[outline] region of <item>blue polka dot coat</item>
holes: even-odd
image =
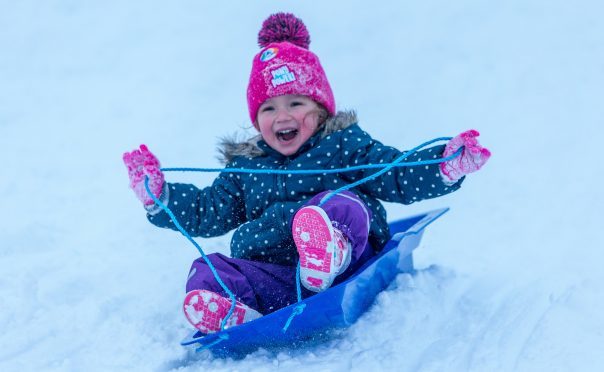
[[[296,265],[297,255],[291,234],[290,225],[294,213],[317,193],[327,190],[334,190],[378,171],[371,169],[334,174],[315,174],[311,175],[277,174],[221,173],[210,186],[200,189],[193,185],[177,183],[166,183],[160,199],[169,206],[181,224],[192,236],[209,237],[220,236],[236,228],[231,243],[231,253],[233,257],[286,265]],[[258,136],[244,142],[224,141],[220,149],[227,168],[277,169],[282,170],[322,169],[344,168],[356,165],[390,163],[403,153],[376,140],[358,126],[355,112],[340,112],[327,120],[322,129],[308,140],[294,155],[284,156],[271,148]],[[396,168],[351,190],[357,194],[372,211],[369,242],[376,251],[381,250],[390,237],[386,213],[381,201],[409,204],[425,199],[434,198],[457,190],[463,180],[451,185],[445,184],[441,178],[438,164],[405,168]],[[148,219],[157,226],[176,229],[168,214],[156,206],[148,209]],[[441,158],[444,146],[440,145],[419,151],[404,161],[413,161]]]

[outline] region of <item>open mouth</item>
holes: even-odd
[[[298,133],[298,129],[284,129],[286,130],[281,130],[276,132],[276,136],[279,141],[289,141],[295,138]]]

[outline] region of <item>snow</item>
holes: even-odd
[[[165,370],[395,370],[399,371],[596,370],[604,368],[603,261],[601,136],[603,132],[604,26],[600,19],[604,6],[598,1],[521,1],[394,2],[377,7],[363,1],[300,2],[267,0],[225,5],[198,2],[120,1],[4,1],[0,15],[0,153],[3,163],[0,191],[3,196],[0,242],[0,371]],[[386,143],[405,150],[429,139],[476,127],[494,155],[487,166],[451,195],[410,206],[387,205],[391,219],[449,205],[452,211],[428,228],[416,257],[417,276],[401,275],[357,324],[325,343],[301,349],[278,352],[259,351],[241,360],[217,359],[206,353],[192,355],[178,344],[189,330],[181,308],[189,265],[198,254],[181,235],[150,226],[129,187],[120,154],[145,142],[166,166],[217,167],[215,145],[219,137],[243,129],[251,133],[244,96],[258,29],[268,13],[283,10],[294,12],[306,22],[312,38],[311,49],[320,56],[340,108],[356,108],[364,129]],[[215,174],[168,174],[169,180],[209,185]],[[200,241],[206,252],[227,252],[230,236]]]

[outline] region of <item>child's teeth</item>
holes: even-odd
[[[297,129],[287,129],[285,130],[281,130],[277,132],[276,132],[279,139],[284,141],[288,141],[291,140],[297,135],[298,131]]]

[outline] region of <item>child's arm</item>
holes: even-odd
[[[447,194],[457,190],[463,181],[463,177],[452,183],[442,177],[439,164],[432,164],[408,167],[397,167],[374,179],[357,187],[363,192],[384,201],[410,204],[421,200],[433,198]],[[370,164],[392,163],[404,153],[392,147],[384,145],[380,142],[373,139],[356,125],[347,129],[341,143],[343,151],[343,164],[352,166]],[[439,145],[411,154],[402,162],[412,162],[438,159],[442,158],[445,146]],[[380,170],[369,169],[364,171],[342,173],[348,182],[355,182]]]
[[[213,237],[222,235],[237,227],[247,221],[245,210],[245,204],[242,197],[243,194],[235,178],[229,173],[221,173],[215,180],[211,186],[201,189],[191,184],[167,183],[160,199],[173,213],[182,227],[193,236]],[[175,226],[168,214],[158,206],[152,206],[151,208],[147,207],[149,221],[156,226],[176,230]]]
[[[144,183],[145,177],[149,177],[149,187],[151,191],[161,202],[169,207],[185,230],[193,236],[202,236],[206,237],[222,235],[246,221],[245,206],[242,191],[233,174],[220,173],[212,185],[201,190],[192,185],[184,184],[169,184],[164,182],[164,176],[160,169],[160,163],[144,144],[139,149],[124,154],[123,159],[128,171],[131,187],[148,212],[148,219],[157,226],[176,230],[176,227],[167,213],[154,203],[153,199],[148,195]]]

